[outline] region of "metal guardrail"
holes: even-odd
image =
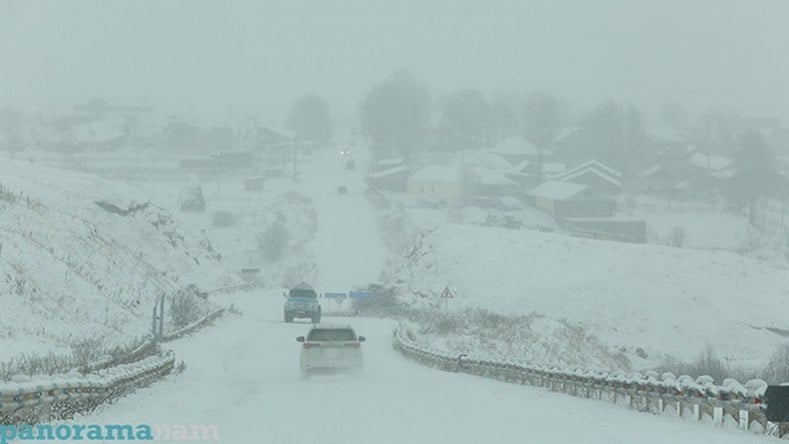
[[[79,372],[75,370],[66,375],[44,376],[37,378],[17,376],[11,381],[0,381],[0,424],[14,424],[21,423],[34,424],[53,419],[69,419],[76,413],[88,413],[103,403],[126,394],[171,372],[174,367],[175,354],[171,351],[164,355],[142,357],[156,349],[158,343],[173,340],[201,328],[223,314],[226,309],[220,308],[191,324],[157,339],[151,338],[121,358],[117,359],[105,359],[89,364]],[[126,362],[118,365],[114,365],[118,360]]]
[[[167,342],[176,339],[193,332],[209,323],[218,317],[224,314],[226,309],[221,308],[190,324],[182,328],[162,336],[159,342]]]
[[[231,286],[223,287],[205,291],[206,294],[218,294],[255,288],[260,286],[261,284],[257,282],[248,282]]]
[[[101,404],[130,392],[136,388],[147,384],[171,372],[175,362],[175,354],[169,351],[166,355],[152,356],[130,364],[124,364],[102,370],[95,374],[85,375],[74,372],[67,375],[48,376],[45,380],[26,377],[16,377],[14,381],[0,383],[0,418],[4,424],[15,424],[22,423],[33,424],[51,419],[69,419],[76,413],[88,413]]]
[[[762,380],[749,381],[744,386],[729,378],[723,386],[714,385],[712,378],[702,376],[694,380],[688,376],[675,377],[668,373],[659,378],[656,374],[640,374],[606,373],[581,370],[567,371],[553,367],[529,366],[513,362],[476,359],[465,354],[455,354],[418,345],[401,325],[394,330],[394,347],[405,356],[418,362],[445,371],[466,373],[513,383],[543,387],[551,391],[564,393],[579,397],[606,400],[637,410],[659,414],[670,412],[682,417],[689,413],[698,421],[708,418],[715,423],[722,423],[727,416],[733,419],[742,429],[753,430],[758,423],[761,433],[782,436],[789,433],[789,423],[775,423],[768,421],[765,412],[764,393],[768,385]]]

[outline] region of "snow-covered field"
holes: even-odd
[[[778,345],[787,343],[785,338],[766,329],[789,330],[789,323],[779,309],[789,283],[789,272],[737,254],[579,239],[558,234],[447,224],[419,240],[411,254],[395,265],[391,279],[402,281],[404,287],[418,294],[434,296],[430,298],[413,296],[412,303],[436,304],[440,293],[446,285],[455,293],[449,308],[482,307],[501,313],[539,313],[556,320],[564,319],[587,329],[614,349],[624,348],[630,356],[640,347],[650,358],[645,364],[656,365],[666,354],[685,359],[695,359],[709,344],[730,363],[747,366],[762,365]]]

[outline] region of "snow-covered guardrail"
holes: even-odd
[[[216,294],[227,293],[255,288],[260,286],[262,284],[255,282],[247,282],[249,283],[244,283],[230,286],[222,287],[210,290],[205,291],[206,294]]]
[[[51,419],[68,419],[78,412],[87,413],[100,404],[129,392],[171,372],[175,362],[174,354],[170,352],[165,355],[148,357],[133,363],[119,365],[102,370],[94,374],[83,375],[74,371],[65,375],[58,375],[35,378],[16,376],[10,381],[0,382],[0,418],[3,424],[27,423],[32,424]]]
[[[180,337],[187,334],[191,333],[209,323],[226,312],[224,308],[220,308],[198,320],[182,328],[162,336],[160,340],[166,342]]]
[[[570,371],[553,367],[530,366],[508,361],[498,361],[479,359],[463,354],[455,354],[418,345],[409,330],[401,325],[394,330],[394,347],[406,357],[426,365],[446,371],[461,372],[514,383],[544,387],[549,390],[586,398],[605,399],[641,411],[656,413],[672,412],[678,416],[692,415],[697,421],[708,418],[713,422],[721,423],[729,416],[742,428],[782,436],[789,433],[789,423],[771,423],[766,419],[764,397],[768,385],[762,380],[753,380],[743,385],[733,379],[725,379],[722,385],[715,385],[711,377],[705,376],[694,379],[689,376],[676,376],[670,373],[659,375],[653,371],[643,374],[606,373],[581,370]]]

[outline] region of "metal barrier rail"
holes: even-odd
[[[165,335],[161,338],[161,342],[165,342],[176,339],[184,335],[191,333],[209,323],[224,313],[226,309],[221,308],[194,322],[180,329]]]
[[[0,383],[0,416],[5,424],[27,423],[33,424],[51,419],[68,419],[76,413],[87,413],[103,402],[123,395],[171,372],[175,362],[174,353],[169,352],[162,356],[151,356],[134,363],[120,365],[102,370],[95,374],[85,375],[74,373],[49,377],[45,380],[38,380],[31,378],[20,378],[16,381]]]
[[[694,419],[701,421],[707,416],[715,423],[722,423],[728,415],[743,429],[752,430],[755,423],[759,425],[763,433],[781,436],[789,433],[789,423],[775,423],[767,421],[763,399],[767,384],[760,380],[750,381],[744,386],[727,379],[728,385],[720,386],[714,385],[710,377],[701,377],[694,381],[690,376],[673,377],[670,373],[659,379],[653,375],[595,372],[582,370],[566,371],[552,367],[528,366],[513,362],[476,359],[465,354],[458,355],[418,345],[400,325],[394,330],[394,347],[406,357],[426,365],[445,371],[466,373],[513,383],[543,387],[549,390],[586,398],[605,399],[643,412],[664,413],[670,410],[680,417],[690,411]]]
[[[255,288],[260,286],[261,284],[257,282],[248,282],[244,283],[225,287],[222,287],[205,291],[206,294],[216,294],[227,293],[235,291],[250,289]]]

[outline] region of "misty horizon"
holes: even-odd
[[[0,6],[0,72],[6,87],[0,90],[0,104],[28,111],[64,111],[98,96],[113,104],[146,105],[211,122],[226,122],[229,116],[257,115],[272,121],[279,121],[296,98],[308,92],[326,97],[338,119],[356,118],[359,104],[368,88],[398,70],[406,70],[428,87],[434,98],[463,88],[478,88],[488,95],[545,90],[564,98],[576,108],[587,109],[608,98],[636,105],[652,116],[667,103],[679,103],[693,115],[734,109],[746,117],[789,119],[789,64],[780,55],[789,40],[789,4],[780,1],[746,2],[597,2],[592,6],[584,2],[498,2],[484,5],[468,1],[443,5],[436,1],[414,7],[399,2],[324,4],[320,2],[262,5],[255,2],[161,2],[107,3],[103,2],[35,3],[8,0]]]

